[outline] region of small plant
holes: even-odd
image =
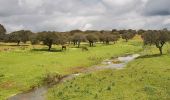
[[[112,82],[112,86],[115,86],[115,82]]]
[[[62,96],[63,94],[63,92],[58,92],[58,96]]]
[[[77,87],[77,90],[81,89],[79,88],[81,87]]]
[[[110,91],[111,90],[111,86],[108,86],[107,90]]]
[[[82,48],[82,51],[89,51],[88,47],[84,46],[80,47]]]
[[[45,76],[45,78],[43,80],[45,84],[52,84],[58,82],[62,77],[63,76],[58,73],[47,73]]]
[[[103,77],[102,80],[106,79],[106,77]]]
[[[147,94],[152,95],[154,94],[156,89],[155,88],[155,87],[148,85],[147,84],[144,88],[144,90]]]
[[[98,93],[102,92],[103,89],[101,88],[98,92],[100,92]]]
[[[0,74],[0,78],[6,76],[4,74]]]
[[[31,88],[29,89],[34,90],[36,89],[40,86],[36,84],[35,84],[29,87]]]
[[[98,94],[96,93],[94,98],[97,99],[98,98]]]
[[[167,53],[170,54],[170,49],[169,50],[168,48]]]
[[[55,99],[56,96],[55,89],[52,89],[53,96]]]

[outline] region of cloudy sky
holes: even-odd
[[[142,28],[145,29],[161,29],[165,27],[170,29],[170,0],[0,0],[0,23],[4,25],[9,32],[16,30],[25,29],[29,29],[33,31],[42,31],[46,30],[53,31],[66,31],[74,29],[88,30],[93,29],[101,30],[104,29],[129,29],[127,28],[138,29]]]

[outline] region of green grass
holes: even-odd
[[[120,41],[116,44],[107,46],[99,44],[95,47],[89,48],[89,51],[85,52],[82,52],[81,49],[75,48],[70,48],[65,52],[57,52],[37,51],[31,50],[31,49],[30,45],[29,47],[25,49],[21,47],[20,48],[16,47],[7,46],[1,46],[1,47],[6,48],[14,48],[14,50],[8,51],[3,51],[2,48],[1,48],[0,57],[0,100],[3,99],[20,92],[25,91],[31,88],[31,86],[38,85],[36,84],[41,84],[42,82],[43,77],[49,72],[56,72],[65,75],[65,74],[69,74],[74,72],[73,68],[78,67],[88,67],[99,63],[104,59],[109,58],[113,56],[117,56],[126,54],[127,53],[133,53],[137,51],[141,50],[141,42],[139,41],[134,40],[127,43]],[[42,48],[42,46],[38,46],[36,47]]]
[[[54,87],[49,90],[48,95],[48,99],[51,100],[105,100],[170,100],[170,54],[165,54],[161,56],[154,54],[159,54],[158,50],[154,47],[150,47],[152,48],[140,54],[149,54],[146,56],[144,56],[137,59],[129,63],[126,68],[125,68],[121,70],[108,70],[96,72],[89,74],[82,75],[74,79],[61,84]],[[164,54],[167,50],[168,46],[167,44],[164,48]]]

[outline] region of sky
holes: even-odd
[[[19,30],[31,30],[35,32],[42,31],[67,31],[76,29],[85,30],[99,30],[122,29],[159,29],[166,28],[170,29],[170,0],[0,0],[0,24],[4,25],[8,32]]]

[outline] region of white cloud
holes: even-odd
[[[129,3],[133,2],[135,0],[104,0],[102,1],[110,5],[115,6],[113,5],[117,6],[121,6],[126,5]]]
[[[168,27],[169,23],[169,0],[0,0],[0,23],[5,25],[8,31],[12,31],[20,29],[29,29],[33,31],[42,31],[47,30],[66,31],[74,29],[80,29],[84,30],[89,29],[97,29],[99,30],[104,29],[108,29],[119,28],[117,29],[132,28],[137,29],[144,28],[148,29],[149,28],[155,29],[156,28]]]
[[[86,24],[81,28],[79,29],[84,30],[89,30],[94,26],[92,24],[88,23]]]
[[[44,1],[45,0],[18,0],[18,2],[19,6],[23,7],[27,7],[31,9],[34,9],[38,7],[42,6],[42,5]]]

